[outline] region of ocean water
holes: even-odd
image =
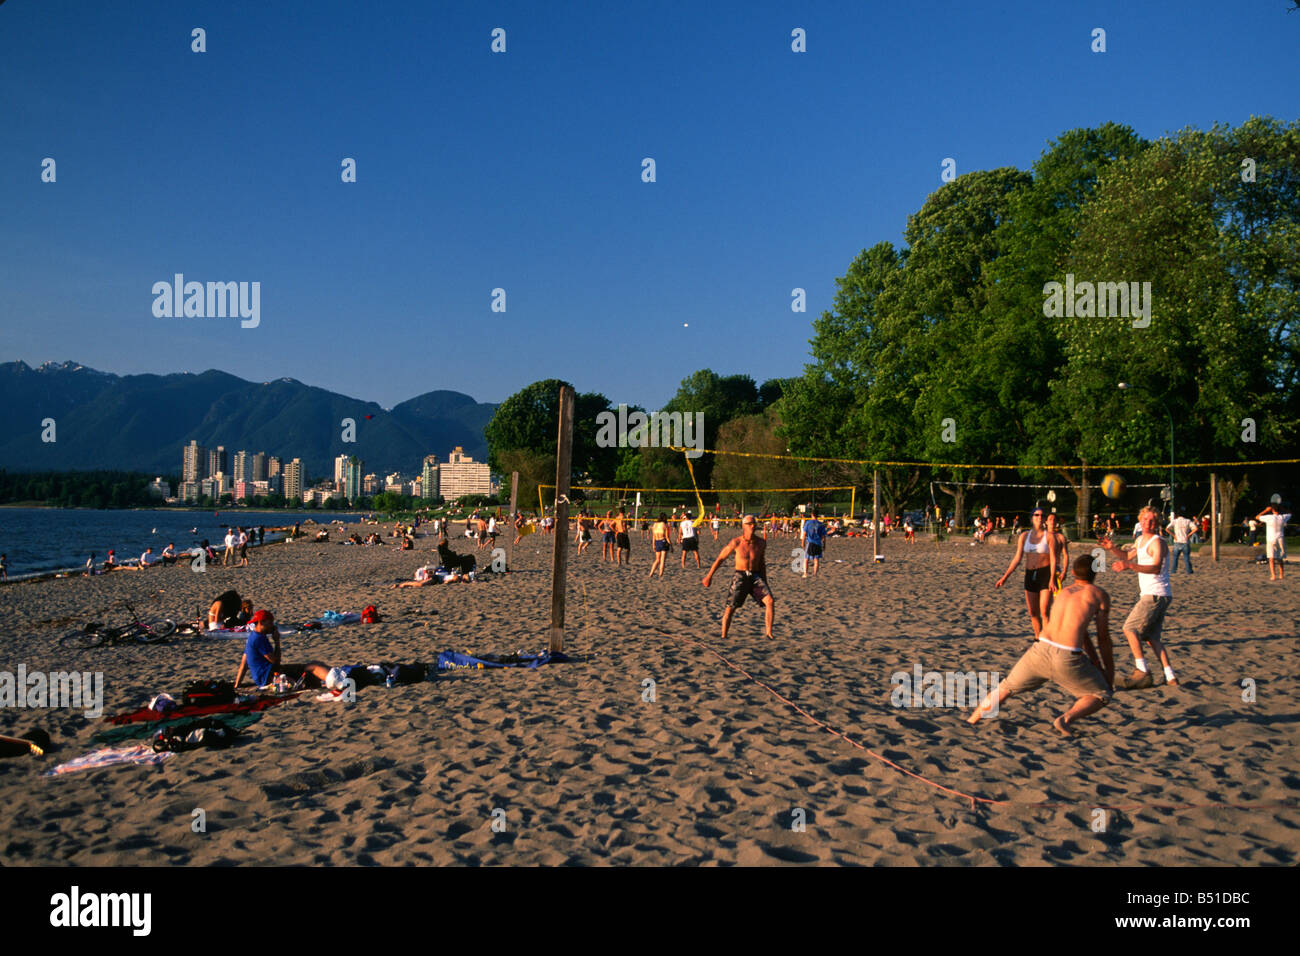
[[[136,559],[151,545],[157,555],[171,542],[178,552],[199,544],[205,537],[217,549],[224,547],[223,540],[228,526],[267,526],[267,542],[283,536],[271,534],[269,528],[287,526],[311,518],[322,523],[338,519],[348,524],[360,521],[361,515],[322,511],[296,511],[262,512],[239,509],[218,512],[185,510],[120,510],[0,508],[0,554],[6,554],[9,579],[61,570],[80,570],[91,552],[95,552],[97,564],[102,563],[111,547],[119,563]]]

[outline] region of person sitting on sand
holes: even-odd
[[[154,555],[152,547],[147,547],[145,552],[141,555],[137,567],[138,570],[145,570],[152,567],[160,562],[160,559]]]
[[[766,636],[771,638],[774,615],[774,601],[766,582],[767,572],[765,557],[766,540],[755,535],[756,517],[748,513],[742,520],[742,535],[735,538],[722,549],[703,579],[703,586],[708,589],[713,575],[726,558],[734,552],[735,556],[735,570],[722,620],[722,639],[726,638],[730,621],[734,611],[743,605],[747,597],[751,596],[765,607],[765,624]]]
[[[1035,643],[1020,659],[999,686],[985,698],[967,720],[972,725],[1015,693],[1038,688],[1050,680],[1059,684],[1076,698],[1074,705],[1052,723],[1062,736],[1071,737],[1070,724],[1103,708],[1111,700],[1114,675],[1112,646],[1108,628],[1110,597],[1105,590],[1093,584],[1092,555],[1080,555],[1073,564],[1075,583],[1057,593],[1048,620]],[[1095,618],[1100,658],[1088,634],[1088,626]]]
[[[446,539],[442,538],[438,546],[437,551],[442,566],[454,572],[470,573],[476,569],[476,559],[474,555],[459,555],[451,549]]]
[[[118,569],[119,566],[115,557],[115,550],[109,549],[106,559],[101,568],[101,573],[106,573]]]
[[[319,662],[310,662],[303,664],[285,664],[281,662],[280,638],[272,613],[264,609],[256,612],[249,622],[250,633],[235,676],[234,687],[239,688],[246,672],[255,686],[262,687],[270,685],[276,674],[282,674],[294,681],[306,677],[309,684],[314,680],[313,686],[323,685],[329,673],[329,667]]]
[[[165,566],[169,566],[177,560],[174,543],[169,542],[166,548],[162,551],[160,556]]]
[[[208,629],[211,630],[236,627],[241,623],[238,619],[241,606],[241,599],[239,594],[235,589],[230,589],[219,595],[211,604],[207,614]]]

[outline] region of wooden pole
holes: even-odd
[[[549,638],[549,650],[553,653],[563,652],[564,648],[565,605],[567,576],[568,517],[575,400],[574,389],[562,385],[559,396],[559,417],[557,445],[556,498],[555,513],[556,533],[554,537],[553,560],[551,624]]]
[[[883,555],[878,511],[879,495],[879,477],[877,469],[873,473],[873,506],[872,510],[873,538],[874,553],[877,560],[883,559]]]
[[[1219,560],[1219,529],[1218,496],[1216,473],[1211,473],[1210,507],[1211,511],[1211,535],[1212,559],[1216,564]]]
[[[513,555],[514,539],[518,532],[513,526],[517,519],[517,513],[518,471],[512,472],[510,506],[510,516],[511,528],[507,530],[507,534],[514,530],[514,535],[509,538],[510,543],[508,552],[507,571],[513,569]]]

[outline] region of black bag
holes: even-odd
[[[187,686],[183,693],[183,704],[187,706],[205,706],[227,704],[234,702],[235,698],[234,684],[229,681],[212,678],[204,680],[193,682]]]
[[[169,752],[181,752],[194,749],[205,748],[221,749],[231,745],[240,732],[235,728],[227,726],[217,719],[207,718],[174,726],[158,731],[153,740],[152,747],[154,753]]]

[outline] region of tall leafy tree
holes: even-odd
[[[498,472],[504,468],[501,457],[504,452],[523,450],[539,456],[549,456],[553,474],[558,424],[560,386],[569,384],[560,380],[550,379],[533,383],[510,396],[498,407],[492,419],[484,429],[489,446],[489,462]],[[599,429],[597,419],[601,412],[611,411],[608,399],[597,393],[576,393],[575,405],[572,469],[576,474],[601,482],[612,479],[618,460],[617,448],[600,448],[596,442]]]
[[[1166,406],[1174,421],[1175,457],[1184,461],[1254,458],[1289,446],[1295,435],[1295,318],[1300,276],[1300,199],[1300,137],[1297,126],[1252,119],[1240,129],[1187,130],[1160,141],[1134,159],[1115,163],[1100,179],[1096,195],[1084,209],[1068,265],[1082,280],[1151,282],[1150,325],[1142,328],[1123,318],[1079,317],[1058,320],[1067,362],[1062,379],[1084,452],[1118,461],[1137,455],[1157,464],[1169,457]],[[1225,531],[1247,479],[1244,469],[1227,478],[1224,505]],[[1256,418],[1257,442],[1242,443],[1242,418]],[[1255,162],[1255,182],[1243,177],[1243,148]],[[1119,393],[1119,380],[1142,385],[1141,391]]]

